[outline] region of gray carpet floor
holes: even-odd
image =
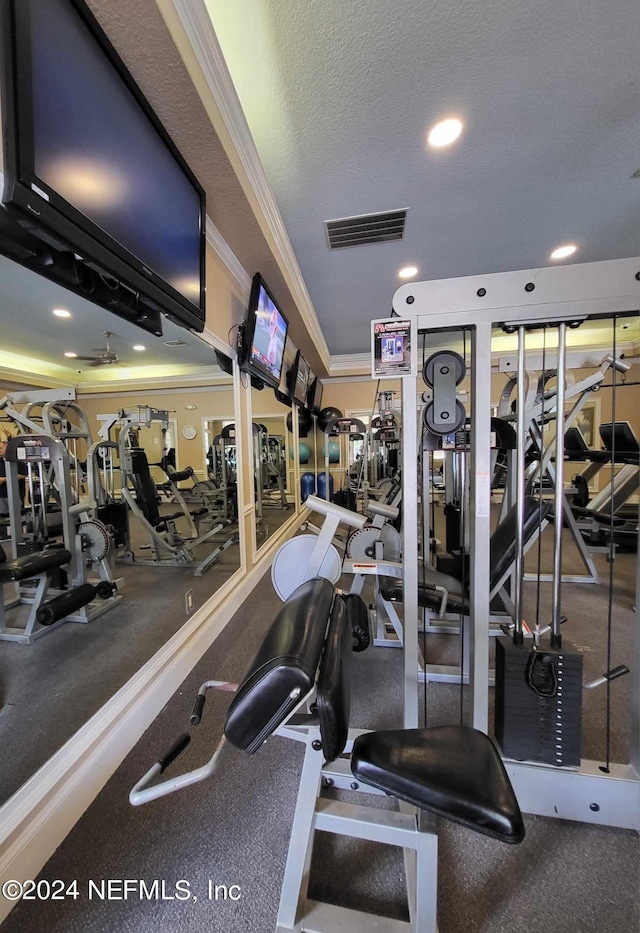
[[[198,684],[209,678],[238,680],[280,605],[266,575],[46,865],[41,878],[78,882],[80,897],[66,902],[20,903],[4,924],[7,933],[145,931],[154,929],[224,933],[263,933],[274,929],[302,758],[302,745],[275,736],[252,759],[233,749],[226,750],[223,768],[217,778],[136,810],[128,806],[128,791],[173,736],[185,730]],[[638,901],[640,862],[638,836],[633,832],[526,816],[527,837],[519,847],[509,847],[442,821],[440,828],[439,912],[441,933],[547,933],[630,933],[640,928]],[[387,847],[319,834],[312,866],[311,897],[396,917],[405,917],[401,853]],[[393,728],[402,725],[401,653],[394,649],[373,648],[354,657],[353,727]],[[606,586],[565,587],[566,635],[581,646],[588,675],[602,669],[601,651],[606,628]],[[99,900],[87,896],[88,880],[112,879],[163,879],[171,893],[177,880],[188,880],[192,897],[187,901]],[[615,663],[623,663],[632,624],[634,555],[622,555],[616,563]],[[208,698],[205,719],[179,764],[186,769],[205,761],[221,733],[228,699],[214,693]],[[458,721],[459,687],[432,683],[427,689],[428,724]],[[601,757],[604,743],[604,695],[601,691],[589,698],[584,719],[585,754]],[[621,678],[612,694],[614,709],[612,749],[622,761],[629,743],[627,678]],[[429,659],[439,662],[457,653],[454,638],[430,638]],[[207,882],[241,886],[238,901],[208,900]],[[535,587],[527,586],[526,612],[535,612]]]

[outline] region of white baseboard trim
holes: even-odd
[[[276,550],[284,538],[290,536],[304,519],[304,514],[300,513],[280,529],[258,561],[239,583],[232,577],[211,600],[217,600],[214,606],[205,605],[82,727],[0,808],[0,881],[35,879],[42,868],[185,678],[208,649],[271,565]],[[0,896],[0,924],[16,904]]]

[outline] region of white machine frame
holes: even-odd
[[[472,726],[487,733],[489,709],[489,629],[491,430],[491,333],[495,326],[555,323],[637,313],[640,308],[640,257],[599,262],[405,284],[394,293],[393,308],[401,317],[414,317],[419,332],[467,329],[471,335],[471,412],[470,523],[471,577],[470,702]],[[558,768],[507,760],[506,767],[523,811],[533,814],[640,830],[640,627],[636,624],[629,665],[632,679],[631,746],[630,764],[611,764],[608,774],[603,773],[600,761],[583,760],[579,769]],[[403,524],[404,592],[404,643],[405,729],[418,727],[418,580],[419,576],[417,509],[405,508]],[[402,431],[404,503],[409,490],[417,490],[418,428],[415,413],[417,377],[409,376],[402,378]],[[640,569],[636,589],[640,598]]]

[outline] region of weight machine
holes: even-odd
[[[150,428],[153,422],[159,422],[165,429],[168,425],[169,412],[140,405],[137,409],[122,410],[117,413],[97,416],[102,425],[99,434],[107,442],[114,427],[118,425],[117,448],[121,478],[120,492],[131,513],[149,537],[148,547],[154,556],[148,560],[141,559],[132,549],[128,526],[125,532],[124,557],[127,561],[149,566],[168,565],[184,566],[195,564],[194,575],[202,576],[235,541],[232,535],[202,558],[195,555],[195,549],[209,541],[224,530],[226,523],[219,523],[200,535],[195,522],[205,517],[209,511],[205,508],[189,511],[179,490],[167,475],[172,500],[179,506],[179,511],[162,515],[158,506],[158,490],[151,476],[145,451],[138,446],[138,433],[141,428]],[[186,532],[178,531],[176,524],[180,519],[186,527]],[[104,456],[109,456],[110,446],[102,445]],[[98,442],[97,453],[102,447]]]
[[[489,702],[490,551],[491,424],[491,340],[493,327],[519,328],[564,325],[588,319],[636,313],[639,307],[640,259],[627,259],[404,285],[394,294],[393,309],[401,318],[409,319],[420,333],[447,330],[464,330],[470,334],[471,382],[470,507],[469,512],[470,568],[469,712],[474,726],[487,733]],[[632,685],[630,764],[583,760],[573,769],[544,766],[528,761],[506,760],[506,767],[524,812],[640,830],[640,636],[637,623],[629,650]],[[417,515],[405,507],[403,520],[405,720],[406,727],[418,726],[418,678],[419,562]],[[402,379],[403,478],[406,504],[408,489],[417,489],[418,440],[414,401],[418,395],[416,369]],[[553,579],[554,590],[562,583],[556,556]],[[562,507],[555,517],[555,533],[562,527]],[[519,548],[517,579],[522,579],[522,552]],[[519,529],[524,500],[518,489]],[[564,416],[564,398],[557,397],[557,411]],[[524,351],[517,368],[525,376]],[[564,436],[564,420],[561,416],[558,436]],[[524,456],[524,443],[519,441],[518,456]],[[525,437],[525,425],[521,423],[519,437]],[[610,690],[611,671],[604,677]],[[525,418],[525,406],[520,406],[520,418]],[[563,376],[557,384],[564,387]]]
[[[112,608],[122,599],[113,566],[113,542],[107,527],[92,515],[93,503],[73,501],[69,452],[62,440],[40,434],[24,434],[10,439],[6,449],[7,487],[11,530],[12,558],[8,560],[4,551],[0,551],[0,583],[13,586],[13,596],[0,605],[0,639],[29,644],[52,628],[67,621],[88,623]],[[32,607],[23,626],[7,624],[6,609],[16,609],[24,603]],[[29,507],[24,517],[20,491],[19,463],[26,465]],[[30,532],[26,534],[24,518],[30,518]],[[45,602],[50,591],[57,595]],[[98,604],[93,601],[99,596],[104,602]]]
[[[286,497],[284,474],[286,467],[278,457],[278,453],[269,444],[270,440],[266,426],[253,421],[252,428],[256,503],[256,519],[258,524],[262,522],[264,507],[276,507],[285,510],[290,507]],[[277,451],[281,451],[281,445],[277,445]]]

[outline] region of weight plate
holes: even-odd
[[[357,561],[364,561],[373,559],[372,554],[367,552],[375,547],[375,542],[380,538],[380,530],[370,525],[366,525],[361,529],[354,531],[350,536],[347,543],[346,551],[346,555],[349,559]]]
[[[77,530],[84,540],[83,554],[93,561],[99,561],[108,555],[111,544],[111,538],[105,526],[100,521],[94,520],[90,520],[80,523]]]
[[[457,353],[453,351],[438,351],[430,356],[426,361],[423,368],[423,378],[425,382],[429,387],[433,387],[435,365],[440,362],[446,365],[454,365],[455,369],[455,379],[456,385],[460,384],[466,373],[466,366],[463,358]]]
[[[318,541],[318,536],[314,534],[304,534],[292,538],[279,548],[272,565],[271,576],[274,588],[280,599],[284,601],[304,582],[310,578],[307,572],[308,564],[314,549]],[[341,558],[336,548],[330,545],[317,575],[325,578],[335,585],[341,576],[342,568]]]

